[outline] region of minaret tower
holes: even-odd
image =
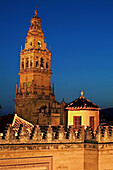
[[[50,117],[51,117],[51,113],[50,109],[55,101],[55,97],[53,92],[54,90],[54,86],[52,90],[51,85],[51,73],[52,75],[51,68],[51,56],[50,47],[48,51],[46,41],[41,25],[41,20],[37,15],[37,10],[35,7],[35,14],[33,18],[31,18],[31,25],[28,32],[25,42],[25,47],[23,50],[21,45],[20,60],[20,69],[19,73],[20,79],[19,90],[18,87],[18,83],[16,87],[15,106],[15,113],[16,113],[25,119],[32,122],[36,124],[39,118],[38,119],[39,114],[37,113],[40,109],[42,106],[46,108],[46,111],[44,110],[42,111],[48,113],[47,117],[49,117],[48,121],[48,124],[46,119],[45,121],[48,125],[51,122]],[[56,104],[53,105],[56,107]]]

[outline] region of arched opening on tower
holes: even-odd
[[[26,68],[30,67],[29,66],[29,59],[27,58],[26,64]]]
[[[36,59],[35,63],[35,67],[39,68],[38,67],[38,61]]]
[[[44,60],[45,59],[41,58],[41,61],[40,66],[42,70],[44,66]]]
[[[38,41],[38,47],[41,47],[41,43],[42,42]]]

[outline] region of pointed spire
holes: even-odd
[[[35,7],[35,16],[37,16],[37,7]]]

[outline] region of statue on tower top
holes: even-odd
[[[35,7],[35,16],[37,16],[37,7]]]

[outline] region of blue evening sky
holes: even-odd
[[[30,20],[34,15],[35,6],[37,6],[38,12],[38,16],[41,17],[42,22],[42,26],[47,43],[47,48],[51,44],[52,62],[52,80],[55,84],[55,92],[56,98],[60,103],[63,98],[66,102],[70,102],[74,100],[80,96],[80,91],[83,90],[84,92],[84,96],[96,104],[103,108],[113,107],[113,0],[43,0],[1,0],[0,3],[0,104],[2,105],[1,114],[14,113],[14,100],[15,96],[16,82],[19,82],[19,78],[18,74],[19,70],[19,62],[21,43],[24,48],[25,39],[30,25]]]

